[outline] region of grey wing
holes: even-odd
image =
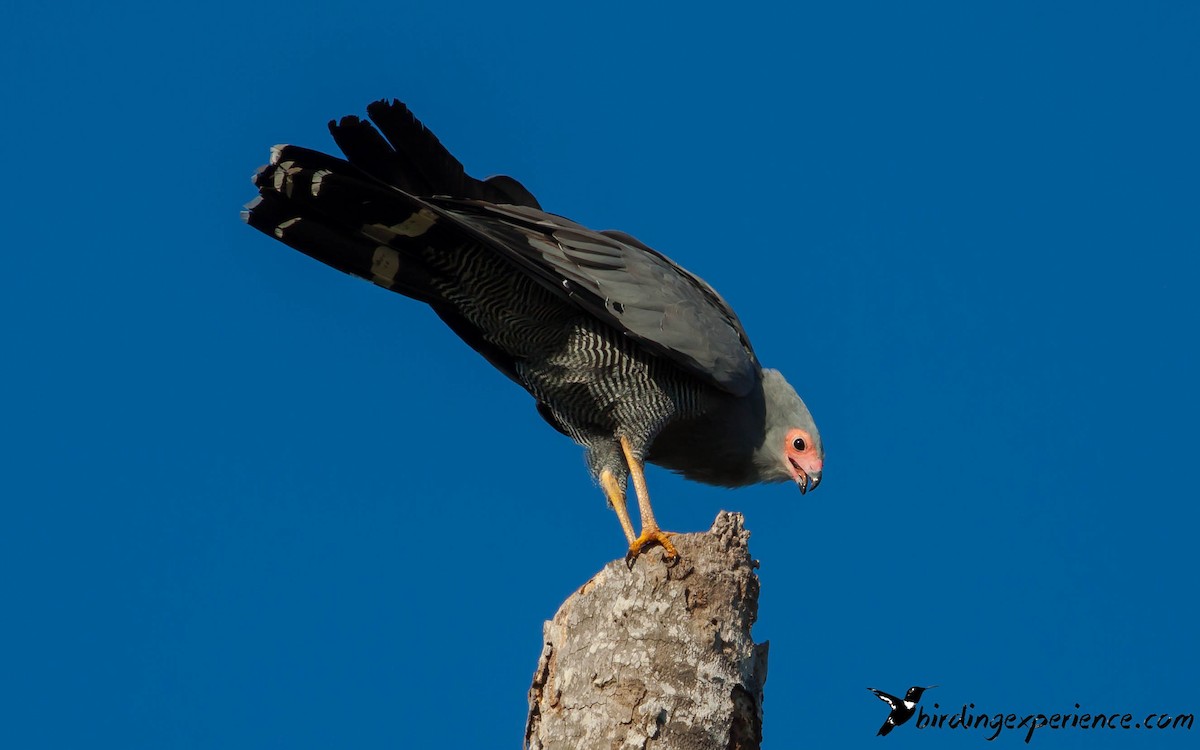
[[[655,354],[669,358],[691,374],[734,395],[746,395],[756,383],[761,369],[742,325],[728,304],[705,282],[624,232],[595,232],[571,221],[530,207],[436,198],[430,200],[518,265],[601,320],[617,328]]]

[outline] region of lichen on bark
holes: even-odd
[[[597,748],[608,750],[757,750],[761,743],[763,687],[766,678],[767,644],[755,644],[750,632],[757,615],[759,583],[747,544],[749,536],[740,514],[721,512],[708,533],[682,534],[673,538],[682,558],[670,567],[656,549],[643,554],[629,570],[623,560],[611,562],[568,599],[544,626],[544,644],[530,692],[525,745],[529,750],[575,750]]]

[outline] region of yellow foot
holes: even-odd
[[[678,561],[679,555],[669,538],[675,534],[654,528],[652,529],[643,529],[641,535],[631,543],[625,559],[627,565],[630,569],[639,555],[647,549],[657,544],[663,548],[666,560],[672,564]]]

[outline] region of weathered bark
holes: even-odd
[[[525,743],[528,750],[713,750],[718,749],[757,750],[761,741],[763,686],[766,678],[767,644],[755,645],[749,632],[757,616],[759,584],[747,546],[748,536],[741,514],[721,512],[708,533],[683,534],[674,538],[682,559],[673,567],[666,566],[657,547],[640,557],[630,571],[622,561],[611,562],[563,604],[553,619],[544,624],[544,646],[529,695],[530,708]]]

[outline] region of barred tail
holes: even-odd
[[[329,123],[331,133],[349,161],[301,147],[285,145],[272,148],[270,163],[259,169],[252,180],[260,193],[241,214],[249,225],[330,266],[418,300],[433,303],[441,299],[433,288],[421,255],[429,249],[461,245],[467,238],[453,220],[421,198],[435,195],[538,207],[535,199],[517,180],[496,176],[480,182],[466,174],[462,166],[400,101],[374,102],[366,110],[379,131],[371,123],[352,116]]]
[[[436,224],[437,218],[421,200],[376,182],[346,162],[327,155],[294,146],[273,147],[271,161],[257,172],[253,180],[260,193],[243,211],[243,218],[249,225],[330,266],[421,301],[431,302],[436,299],[418,252],[430,242],[422,236]]]

